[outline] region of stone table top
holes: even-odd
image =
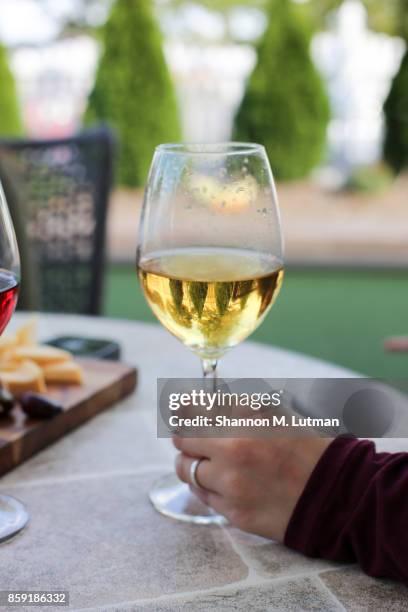
[[[205,612],[212,610],[292,611],[307,610],[331,611],[336,610],[407,610],[408,589],[396,583],[368,578],[357,567],[306,558],[274,542],[244,533],[229,526],[195,526],[177,522],[157,514],[148,502],[147,491],[157,477],[172,470],[174,453],[168,440],[156,439],[156,377],[198,377],[200,373],[198,360],[160,327],[139,323],[71,316],[48,315],[40,317],[40,338],[69,334],[111,338],[120,342],[123,348],[123,359],[139,368],[140,380],[135,394],[65,437],[0,479],[0,491],[16,496],[26,504],[31,516],[30,524],[21,534],[1,546],[0,589],[49,590],[63,589],[70,591],[70,608],[76,610],[137,610]],[[221,369],[224,377],[339,377],[349,375],[346,370],[299,354],[247,342],[225,357]],[[403,440],[389,440],[388,445],[400,449],[408,446]],[[21,323],[23,315],[16,314],[9,329]]]

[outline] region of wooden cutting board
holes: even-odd
[[[8,417],[0,417],[0,475],[4,474],[18,465],[46,446],[55,441],[100,412],[110,407],[121,399],[132,393],[136,386],[137,380],[137,372],[135,368],[126,365],[115,361],[76,359],[84,369],[84,385],[78,386],[48,385],[48,391],[47,395],[59,401],[64,408],[63,412],[48,420],[40,420],[29,418],[17,405]]]

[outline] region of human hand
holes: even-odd
[[[175,436],[172,441],[180,453],[176,459],[176,470],[180,479],[190,485],[191,490],[206,504],[227,518],[231,524],[243,530],[283,542],[287,526],[296,504],[315,466],[332,439],[315,437],[249,438],[192,438]],[[201,487],[197,488],[191,485],[190,476],[191,463],[196,459],[202,459],[196,471],[196,478]]]

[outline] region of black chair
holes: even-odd
[[[24,281],[20,284],[18,302],[18,308],[24,310],[38,310],[39,306],[38,281],[37,282],[38,272],[34,259],[31,255],[29,242],[26,233],[24,208],[17,192],[15,182],[6,170],[3,164],[0,163],[0,179],[5,194],[7,194],[7,203],[9,208],[18,242],[21,265],[21,270]]]
[[[44,141],[0,140],[0,175],[14,222],[22,260],[22,288],[26,281],[32,289],[24,295],[22,307],[47,311],[96,315],[101,313],[105,257],[105,234],[108,203],[113,177],[114,139],[112,134],[106,127],[87,131],[75,137]]]

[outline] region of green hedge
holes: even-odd
[[[22,128],[19,107],[14,80],[8,64],[8,59],[6,49],[0,45],[0,136],[16,136],[21,134]]]
[[[155,146],[163,142],[178,141],[180,137],[179,119],[175,93],[162,50],[162,40],[159,29],[155,21],[150,0],[116,0],[103,31],[103,52],[97,74],[94,88],[90,96],[85,118],[86,123],[93,123],[97,121],[105,121],[116,127],[120,140],[120,152],[118,178],[120,183],[127,186],[142,186],[145,182]]]
[[[301,18],[290,0],[270,0],[268,10],[269,25],[265,34],[258,47],[258,63],[249,81],[243,101],[236,117],[235,128],[235,138],[239,140],[255,141],[265,144],[276,178],[284,180],[296,179],[307,175],[321,160],[325,150],[326,130],[330,114],[328,100],[322,80],[313,63],[309,51],[311,30],[307,22]]]
[[[408,166],[408,50],[403,59],[399,70],[393,81],[390,92],[384,105],[385,121],[385,129],[384,158],[397,173]]]

